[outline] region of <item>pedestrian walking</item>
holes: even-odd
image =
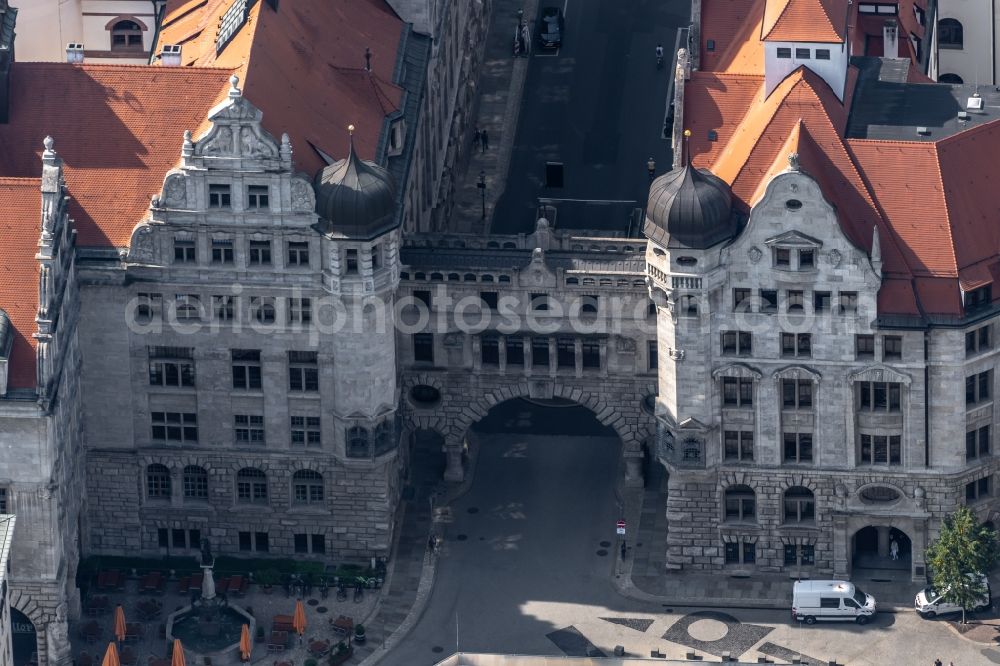
[[[650,181],[651,181],[655,178],[656,168],[655,160],[651,156],[647,162],[647,169]]]
[[[487,130],[485,128],[481,130],[480,137],[481,144],[482,148],[482,152],[486,152],[489,147],[489,139]]]
[[[473,138],[473,147],[479,147],[481,143],[482,135],[481,130],[477,127],[475,130]]]
[[[895,538],[892,538],[890,545],[890,558],[895,561],[899,559],[899,545]]]

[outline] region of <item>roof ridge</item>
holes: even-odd
[[[947,191],[941,169],[941,162],[940,147],[936,141],[933,146],[934,156],[934,168],[940,188],[940,197],[943,204],[944,214],[946,223],[944,226],[948,241],[948,246],[956,273],[960,270],[958,258],[958,254],[955,248],[955,240],[952,230],[952,224],[950,212],[950,206],[947,195]]]
[[[931,143],[935,145],[944,145],[952,143],[957,143],[961,140],[963,140],[989,129],[995,129],[1000,126],[1000,118],[987,122],[940,139]]]
[[[732,72],[701,70],[695,70],[691,72],[691,76],[708,76],[720,78],[738,78],[751,79],[763,81],[766,77],[762,74],[752,74]]]
[[[84,70],[104,70],[135,69],[150,70],[158,73],[163,72],[180,73],[194,71],[198,72],[205,71],[217,72],[223,70],[233,70],[229,67],[203,66],[166,67],[159,65],[128,63],[105,63],[85,62],[78,64],[72,64],[64,62],[16,61],[15,66],[21,68],[25,67],[51,69],[72,68]]]

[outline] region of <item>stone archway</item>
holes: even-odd
[[[863,572],[871,578],[894,580],[902,574],[909,578],[913,564],[913,542],[908,533],[899,527],[886,524],[869,524],[856,530],[851,537],[851,556],[852,572],[856,574]]]
[[[27,665],[33,656],[39,666],[68,663],[70,656],[70,650],[68,634],[68,620],[66,612],[54,616],[46,611],[30,596],[13,587],[10,598],[12,642],[14,643],[14,666],[23,666]],[[63,638],[61,648],[62,654],[50,654],[48,642]],[[16,627],[17,623],[31,625]]]

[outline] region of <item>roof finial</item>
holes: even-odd
[[[353,136],[355,129],[355,125],[349,123],[348,127],[350,146],[350,152],[353,156],[354,151],[354,147]]]
[[[793,152],[788,155],[789,170],[796,172],[800,171],[800,166],[799,153]]]
[[[239,77],[234,73],[230,78],[230,84],[231,86],[228,95],[230,99],[234,99],[238,98],[242,96],[242,92],[238,85],[239,81]]]
[[[371,56],[372,56],[370,48],[366,47],[365,50],[365,70],[369,72],[371,71]]]
[[[881,272],[881,266],[882,262],[879,231],[877,226],[873,226],[873,232],[871,256],[872,262],[877,272]]]
[[[46,136],[43,141],[44,150],[42,154],[43,162],[50,163],[56,158],[56,153],[54,150],[54,139],[50,136]]]
[[[691,166],[691,153],[689,147],[689,140],[692,134],[691,129],[686,129],[683,131],[682,160],[687,166]],[[683,159],[683,157],[686,153],[686,159]]]

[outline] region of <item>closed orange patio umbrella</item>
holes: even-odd
[[[293,626],[300,637],[303,635],[307,626],[307,622],[305,614],[305,610],[301,599],[297,599],[293,619]]]
[[[174,639],[171,661],[172,666],[186,666],[186,662],[183,647],[179,639]]]
[[[127,627],[123,608],[120,604],[116,606],[114,614],[114,634],[117,640],[120,642],[124,641],[127,631]]]
[[[109,644],[102,662],[102,666],[120,666],[120,661],[116,645],[112,640]]]
[[[243,623],[241,632],[240,645],[241,656],[243,661],[247,662],[250,660],[251,648],[252,645],[250,636],[249,625]]]

